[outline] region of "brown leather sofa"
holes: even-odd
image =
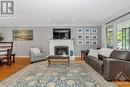
[[[109,81],[118,80],[130,80],[130,52],[126,51],[123,51],[116,50],[112,51],[112,52],[109,57],[106,57],[102,55],[98,55],[98,58],[94,58],[93,56],[87,55],[85,59],[86,63],[88,64],[92,67],[99,73],[107,80]]]

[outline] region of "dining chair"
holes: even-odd
[[[9,64],[11,67],[12,62],[11,64],[12,60],[11,62],[11,56],[12,52],[11,49],[6,49],[8,50],[5,49],[1,50],[0,51],[0,65],[3,66],[5,60],[8,66]]]

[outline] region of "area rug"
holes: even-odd
[[[115,83],[106,81],[103,77],[99,74],[87,64],[84,62],[70,62],[70,64],[50,64],[49,66],[47,61],[43,61],[45,62],[40,62],[32,64],[21,70],[12,76],[5,80],[1,82],[0,83],[0,87],[118,87]]]

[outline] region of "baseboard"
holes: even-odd
[[[16,58],[29,58],[29,56],[16,56]]]
[[[29,56],[16,56],[16,58],[29,58]],[[81,56],[72,56],[75,57],[77,60],[77,58],[81,58]]]
[[[81,58],[81,56],[75,56],[75,58]]]

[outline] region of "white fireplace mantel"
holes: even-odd
[[[53,40],[55,39],[51,40],[50,41],[50,50],[49,54],[51,55],[55,55],[55,51],[54,53],[55,49],[54,51],[55,46],[68,46],[69,48],[69,57],[70,55],[70,51],[71,49],[74,53],[74,40],[70,39],[65,40],[63,39],[59,39],[61,40],[57,39]],[[74,54],[73,53],[73,55],[74,55]]]

